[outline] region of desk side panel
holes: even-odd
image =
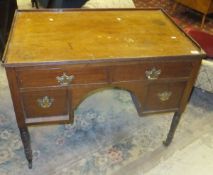
[[[8,80],[10,91],[13,103],[13,106],[15,111],[17,123],[19,128],[21,128],[25,127],[25,120],[23,108],[21,101],[21,97],[19,92],[18,83],[17,79],[16,72],[15,68],[6,68],[6,72]]]

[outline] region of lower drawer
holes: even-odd
[[[32,118],[49,117],[53,117],[61,115],[68,115],[69,101],[68,99],[69,95],[67,90],[65,89],[55,89],[53,90],[31,91],[29,92],[22,92],[22,98],[25,115],[26,118]]]
[[[173,82],[169,83],[156,83],[150,84],[148,88],[146,97],[145,102],[143,108],[143,112],[168,111],[178,109],[180,104],[181,99],[183,95],[184,90],[186,86],[186,82]]]

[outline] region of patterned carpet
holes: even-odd
[[[0,175],[39,175],[43,174],[48,175],[58,174],[69,175],[73,174],[78,175],[87,175],[92,174],[103,175],[111,173],[135,159],[143,153],[151,151],[161,144],[167,132],[171,118],[171,113],[158,118],[158,122],[150,118],[145,118],[141,120],[138,116],[128,92],[116,90],[114,91],[108,90],[98,93],[85,100],[79,107],[75,114],[75,121],[73,125],[61,125],[30,127],[30,132],[32,140],[33,156],[33,169],[29,170],[28,168],[18,130],[16,123],[4,69],[0,67],[0,146]],[[158,132],[159,128],[162,132]],[[148,123],[150,123],[148,128]]]
[[[125,91],[117,90],[108,90],[97,93],[91,96],[84,101],[75,112],[75,121],[73,125],[54,125],[46,127],[40,126],[34,127],[30,127],[34,160],[32,170],[28,169],[16,123],[9,91],[4,69],[0,66],[0,166],[0,175],[95,175],[123,175],[127,174],[138,175],[142,175],[150,170],[160,162],[165,160],[170,156],[179,151],[190,143],[204,133],[208,132],[208,128],[212,128],[213,117],[213,94],[207,93],[195,88],[177,131],[175,137],[173,144],[166,150],[162,145],[162,140],[164,140],[170,126],[172,113],[161,114],[143,118],[138,117],[136,111],[129,94]],[[169,166],[162,165],[162,168],[168,170],[166,175],[171,175],[171,170],[169,173]],[[209,146],[213,148],[213,142],[206,141]],[[164,1],[157,1],[159,6],[165,4]],[[152,175],[160,175],[156,169],[157,173],[153,172]],[[155,1],[146,1],[148,5]],[[170,9],[172,3],[168,1]],[[204,154],[205,155],[212,152],[212,150]],[[129,169],[129,165],[134,165],[130,168]],[[180,161],[180,158],[174,162]],[[200,158],[197,154],[196,158]],[[161,173],[165,175],[165,171]]]
[[[173,14],[172,9],[172,8],[174,4],[174,0],[134,0],[136,7],[141,8],[146,8],[159,7],[164,9],[168,14],[172,16],[177,23],[183,28],[191,27],[200,28],[201,21],[202,17],[201,13],[194,11],[188,8],[181,5],[180,5],[177,7]],[[205,31],[213,34],[213,14],[209,15],[208,14],[203,30],[205,30]]]
[[[51,175],[112,175],[144,157],[146,162],[156,156],[156,152],[162,153],[162,142],[165,138],[170,125],[172,113],[161,114],[143,118],[139,118],[128,92],[119,90],[106,90],[95,94],[87,98],[78,108],[75,112],[75,121],[73,125],[59,125],[30,127],[30,132],[32,140],[33,155],[34,159],[32,171],[28,169],[14,114],[4,69],[0,68],[0,158],[0,175],[36,175],[40,174]],[[178,145],[182,147],[204,131],[196,129],[199,127],[205,128],[205,126],[212,122],[212,112],[213,101],[212,94],[204,93],[200,90],[196,89],[193,94],[176,134],[174,141],[174,147],[170,146],[172,150],[168,151],[164,148],[165,152],[172,154],[180,149]],[[139,166],[139,172],[145,171],[142,166]],[[128,171],[133,171],[134,168],[128,168]],[[188,141],[185,144],[183,137]],[[159,161],[159,157],[154,159]],[[161,151],[157,151],[160,147]]]

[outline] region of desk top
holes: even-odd
[[[204,54],[202,50],[193,42],[170,20],[166,14],[159,9],[146,10],[138,9],[130,9],[114,10],[78,10],[64,11],[60,10],[38,11],[18,11],[16,14],[9,40],[4,56],[5,64],[36,63],[56,62],[67,61],[85,61],[96,60],[100,61],[104,60],[142,58],[158,57],[187,56]]]

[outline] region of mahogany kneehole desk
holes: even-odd
[[[4,56],[4,65],[5,65],[17,121],[27,160],[31,169],[32,165],[32,152],[30,142],[30,137],[27,127],[32,124],[73,122],[74,116],[74,111],[87,94],[95,90],[108,87],[125,89],[130,92],[139,115],[143,116],[150,113],[169,112],[174,111],[174,115],[167,139],[164,143],[166,146],[170,144],[181,115],[186,105],[201,63],[201,59],[205,57],[205,53],[172,22],[168,16],[160,9],[147,9],[85,10],[65,11],[61,10],[35,11],[17,11],[10,36]]]

